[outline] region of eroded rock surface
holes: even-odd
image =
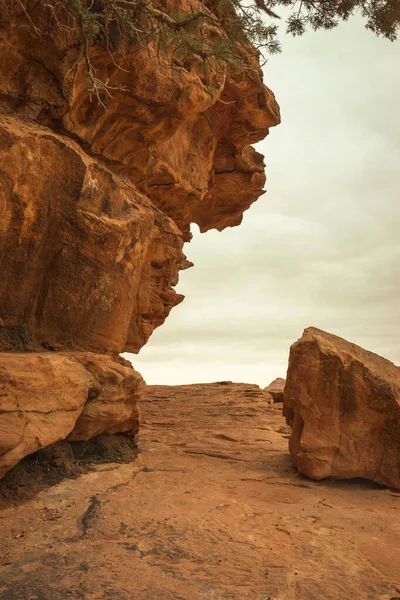
[[[82,33],[90,19],[105,7],[103,2],[13,0],[0,2],[0,322],[0,366],[10,367],[1,351],[88,351],[113,355],[125,351],[137,353],[183,297],[174,291],[180,270],[190,266],[181,249],[190,238],[190,223],[197,223],[202,231],[239,225],[244,211],[260,196],[265,181],[263,157],[250,146],[266,136],[270,128],[280,122],[279,108],[271,91],[263,83],[258,54],[250,44],[236,45],[235,54],[246,57],[246,68],[211,55],[207,61],[195,52],[181,59],[165,43],[159,53],[154,40],[144,44],[134,35],[124,35],[121,28],[88,36]],[[132,402],[123,395],[131,389],[132,374],[115,373],[115,382],[109,378],[110,366],[99,359],[80,361],[74,355],[40,358],[50,369],[47,377],[41,365],[32,392],[32,406],[51,411],[48,424],[37,436],[28,401],[26,366],[40,359],[24,356],[25,367],[14,364],[16,394],[20,392],[28,411],[15,407],[12,442],[4,441],[8,465],[30,451],[69,434],[72,439],[85,438],[103,431],[120,431],[121,424],[136,426]],[[200,10],[212,17],[203,24],[201,35],[222,41],[226,35],[213,16],[214,2],[167,0],[161,5],[165,20]],[[87,403],[87,377],[100,381],[103,391]],[[60,370],[60,384],[65,378],[65,390],[53,398],[51,385],[54,369]],[[68,375],[68,361],[77,366]],[[28,423],[26,431],[16,425]],[[106,396],[113,395],[112,408]]]
[[[89,353],[78,353],[38,352],[34,353],[1,353],[0,370],[0,478],[23,457],[67,437],[72,440],[84,440],[102,433],[114,433],[137,429],[139,413],[137,403],[139,395],[144,385],[141,376],[133,369],[119,363],[108,356]]]
[[[138,351],[147,340],[153,329],[164,321],[171,308],[183,299],[171,287],[177,282],[179,269],[185,266],[181,235],[174,222],[161,212],[127,180],[92,159],[72,140],[52,133],[48,129],[6,116],[0,117],[0,180],[3,186],[0,201],[0,269],[3,277],[0,286],[0,314],[7,325],[22,325],[32,332],[36,340],[49,346],[101,351]]]
[[[101,352],[138,351],[182,297],[174,292],[179,270],[189,266],[182,253],[183,241],[190,239],[190,222],[198,223],[202,231],[240,224],[243,212],[260,196],[265,181],[263,157],[248,145],[267,136],[269,128],[279,122],[279,108],[272,93],[263,84],[257,54],[251,46],[242,49],[250,59],[252,69],[242,69],[211,57],[206,71],[201,57],[193,56],[191,62],[171,68],[171,57],[158,57],[152,45],[143,49],[139,43],[114,40],[113,51],[99,42],[90,44],[88,57],[98,80],[107,83],[113,91],[98,96],[88,90],[88,66],[70,4],[65,0],[53,4],[28,0],[10,3],[0,15],[0,164],[1,169],[0,220],[0,268],[3,275],[0,285],[0,315],[6,326],[17,325],[31,329],[39,342]],[[162,10],[173,13],[197,10],[198,4],[166,2]]]
[[[80,478],[65,480],[16,508],[10,507],[0,513],[0,600],[25,600],[36,597],[45,600],[85,599],[90,600],[283,600],[393,600],[400,595],[400,545],[399,494],[366,481],[310,481],[298,474],[291,464],[287,451],[288,426],[284,424],[280,407],[269,402],[266,392],[252,385],[224,383],[187,386],[150,386],[141,404],[143,421],[139,434],[140,457],[132,464],[100,465]]]
[[[299,472],[313,479],[362,477],[396,488],[400,488],[400,369],[389,361],[341,338],[314,328],[307,328],[300,339],[291,348],[284,397],[284,414],[292,429],[289,446],[293,462]]]

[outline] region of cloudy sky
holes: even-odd
[[[178,290],[187,296],[183,304],[174,309],[165,324],[157,330],[139,356],[128,356],[149,383],[175,384],[228,380],[257,383],[264,387],[276,376],[285,376],[290,344],[300,337],[304,328],[313,325],[339,335],[400,363],[400,68],[400,41],[391,43],[365,30],[360,20],[354,19],[331,32],[307,33],[301,38],[283,37],[283,53],[270,59],[265,68],[265,82],[274,92],[281,107],[282,122],[257,148],[265,155],[267,166],[267,193],[246,213],[241,227],[201,235],[195,229],[193,241],[186,246],[186,253],[196,266],[182,274]]]

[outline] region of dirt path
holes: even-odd
[[[400,494],[362,482],[311,482],[295,474],[287,454],[287,431],[277,406],[268,406],[265,395],[254,386],[212,384],[176,387],[152,386],[142,404],[143,424],[140,436],[140,456],[133,464],[103,465],[76,479],[66,480],[18,507],[5,509],[0,516],[0,600],[358,600],[400,600]]]

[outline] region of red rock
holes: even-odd
[[[142,401],[143,420],[138,437],[141,453],[129,464],[91,464],[90,472],[73,479],[67,477],[55,486],[42,481],[40,495],[31,495],[20,485],[17,496],[15,482],[31,485],[33,476],[45,472],[45,455],[33,466],[28,460],[16,474],[10,473],[0,485],[0,517],[1,559],[0,564],[1,600],[172,600],[372,600],[396,600],[399,596],[400,548],[399,494],[361,481],[331,485],[299,480],[287,453],[287,429],[277,404],[266,405],[264,390],[249,397],[248,390],[257,391],[256,386],[227,383],[177,386],[148,386]],[[53,462],[54,454],[46,453]]]
[[[183,240],[190,239],[190,224],[195,221],[203,231],[240,224],[243,212],[261,195],[265,179],[262,156],[248,145],[266,137],[270,127],[280,123],[279,108],[272,93],[264,86],[256,52],[251,46],[241,49],[252,63],[250,71],[210,57],[208,76],[204,77],[204,64],[196,57],[184,68],[171,69],[147,48],[127,47],[112,54],[99,43],[90,45],[90,58],[98,78],[118,89],[103,98],[106,110],[88,90],[87,65],[77,38],[78,30],[60,26],[68,18],[64,4],[56,3],[58,25],[50,5],[26,0],[27,13],[16,2],[0,15],[4,35],[0,43],[0,111],[13,117],[2,117],[2,136],[0,142],[3,194],[0,198],[0,268],[8,285],[0,284],[0,313],[7,325],[20,325],[31,330],[40,342],[97,351],[139,351],[154,329],[163,323],[171,308],[183,299],[171,289],[177,284],[179,270],[188,266],[181,252]],[[196,4],[181,1],[181,11],[196,10]],[[176,3],[165,2],[164,11],[176,12]],[[35,30],[33,23],[45,34],[45,44]]]
[[[144,384],[140,375],[135,371],[114,361],[108,356],[89,353],[68,353],[49,352],[45,353],[0,353],[0,383],[1,399],[0,422],[0,478],[24,456],[67,437],[72,440],[84,440],[101,433],[113,433],[137,429],[139,416],[137,404],[139,394]]]
[[[302,338],[292,345],[284,395],[284,414],[292,429],[289,445],[293,463],[301,473],[313,479],[362,477],[395,488],[400,488],[400,369],[389,361],[341,338],[314,328],[309,328],[304,331]]]
[[[274,400],[274,402],[283,402],[283,394],[286,380],[282,378],[277,378],[271,382],[265,389],[268,393],[270,393]]]
[[[90,47],[90,60],[96,70],[96,77],[116,88],[110,97],[105,94],[101,97],[108,110],[98,104],[94,95],[89,93],[87,67],[83,53],[78,50],[77,30],[47,25],[55,16],[46,4],[30,1],[29,7],[30,22],[18,4],[0,16],[7,41],[2,50],[0,89],[3,93],[3,103],[15,111],[15,96],[19,98],[18,113],[56,129],[71,133],[87,145],[96,156],[111,161],[112,168],[127,176],[164,212],[175,220],[186,239],[190,238],[189,225],[195,221],[203,230],[238,225],[241,215],[260,194],[265,180],[263,164],[260,155],[254,160],[255,152],[248,146],[266,137],[270,128],[280,122],[279,108],[272,93],[263,83],[257,52],[249,45],[237,50],[247,56],[251,68],[244,69],[210,57],[206,76],[203,58],[193,56],[183,68],[171,69],[168,60],[160,61],[151,47],[141,49],[133,45],[118,49],[111,55],[108,49],[93,43]],[[174,2],[167,0],[163,5],[165,12],[195,11],[199,3]],[[32,22],[47,32],[45,46],[32,27]],[[59,23],[67,22],[67,14],[61,2],[57,6]],[[228,171],[220,162],[231,163]],[[229,171],[232,178],[222,176]]]
[[[24,325],[39,342],[58,347],[98,351],[137,351],[145,344],[153,329],[163,323],[170,310],[184,298],[171,287],[177,283],[179,269],[186,267],[181,234],[173,221],[157,209],[129,180],[114,173],[89,157],[76,143],[41,126],[27,124],[17,119],[2,116],[0,120],[0,181],[3,185],[2,208],[0,215],[0,269],[3,276],[0,285],[0,313],[7,325]]]
[[[85,404],[68,439],[72,441],[86,440],[103,433],[112,434],[127,431],[136,431],[139,426],[139,414],[138,399],[145,386],[144,382],[139,374],[132,367],[126,366],[126,360],[122,363],[114,361],[108,357],[89,353],[75,353],[76,358],[91,375],[92,384]]]
[[[271,91],[264,85],[257,51],[249,44],[235,48],[250,60],[247,70],[211,56],[205,69],[204,60],[195,54],[182,65],[171,66],[171,57],[161,60],[152,43],[143,49],[134,39],[116,40],[113,51],[100,41],[91,40],[85,57],[80,31],[68,1],[53,3],[28,0],[8,3],[0,13],[0,270],[0,313],[6,327],[0,340],[0,366],[9,365],[1,350],[91,351],[101,353],[137,352],[183,297],[174,291],[180,270],[190,266],[181,249],[190,238],[190,223],[197,223],[202,231],[239,225],[244,211],[260,196],[265,180],[263,158],[250,145],[267,136],[269,128],[280,122],[279,108]],[[32,422],[28,391],[30,376],[14,359],[15,387],[27,408],[16,411],[22,430],[13,420],[10,444],[4,427],[5,469],[36,448],[70,435],[72,439],[85,439],[104,430],[120,431],[120,426],[136,428],[134,377],[122,365],[110,367],[108,357],[80,360],[71,354],[43,358],[31,394],[34,407],[42,397],[41,409],[52,408],[44,429]],[[166,0],[163,7],[167,14],[207,9],[198,1]],[[98,98],[88,90],[88,61],[97,79],[110,85],[113,91]],[[88,401],[86,379],[101,381],[102,391]],[[54,399],[51,385],[57,371],[63,389]],[[226,35],[214,25],[204,24],[201,34]],[[66,360],[80,363],[69,376]],[[39,354],[23,358],[36,366]],[[110,409],[109,394],[115,395]]]

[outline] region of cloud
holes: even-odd
[[[398,206],[400,183],[400,121],[398,117],[400,74],[398,67],[399,42],[393,44],[366,31],[359,20],[354,19],[330,32],[310,32],[301,38],[284,37],[282,54],[269,60],[265,69],[265,82],[274,91],[282,109],[282,122],[257,148],[266,155],[268,192],[247,212],[241,226],[221,233],[211,231],[202,235],[197,232],[185,251],[196,267],[182,274],[178,290],[186,295],[184,303],[176,308],[163,326],[157,330],[138,357],[131,356],[134,365],[150,383],[185,383],[223,379],[253,382],[266,386],[273,377],[285,375],[289,348],[307,326],[313,325],[333,332],[400,363],[400,272],[400,212]]]

